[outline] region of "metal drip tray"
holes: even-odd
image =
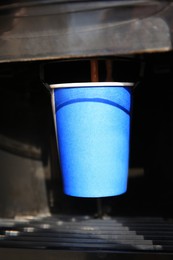
[[[161,218],[118,218],[109,218],[97,219],[86,216],[85,217],[73,216],[69,217],[65,216],[50,216],[52,217],[36,218],[31,219],[25,218],[15,220],[11,219],[0,219],[0,248],[19,248],[42,249],[56,249],[76,251],[86,251],[84,250],[107,252],[145,252],[155,252],[160,253],[173,251],[173,222],[165,220]]]

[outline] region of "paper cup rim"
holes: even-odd
[[[60,88],[72,88],[89,87],[102,87],[106,86],[113,87],[119,86],[120,87],[131,87],[135,84],[134,83],[128,82],[87,82],[83,83],[67,83],[55,84],[51,84],[50,87],[51,89]]]

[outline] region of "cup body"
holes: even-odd
[[[53,85],[53,101],[55,116],[55,122],[57,134],[58,149],[59,153],[63,179],[64,190],[65,194],[80,197],[102,197],[119,195],[125,192],[127,188],[128,171],[129,149],[130,117],[130,104],[131,102],[130,83],[94,83]]]

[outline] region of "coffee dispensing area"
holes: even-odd
[[[172,259],[173,251],[173,215],[172,211],[173,201],[173,111],[173,54],[172,50],[173,36],[173,1],[122,0],[106,1],[39,1],[35,0],[15,1],[10,0],[0,3],[0,220],[0,259],[19,259],[34,260],[40,257],[44,260],[63,259],[139,259]]]

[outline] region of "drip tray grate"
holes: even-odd
[[[173,222],[165,220],[161,218],[109,218],[97,219],[86,216],[81,217],[77,216],[52,216],[50,217],[31,218],[33,219],[23,218],[14,220],[12,219],[0,219],[0,247],[17,248],[47,249],[80,250],[86,250],[118,252],[132,252],[136,251],[157,252],[173,252]]]

